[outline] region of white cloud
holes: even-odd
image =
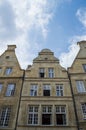
[[[60,60],[61,65],[66,68],[71,66],[74,60],[78,53],[80,48],[78,44],[77,46],[77,42],[81,41],[86,40],[86,35],[81,35],[83,36],[76,36],[72,37],[69,41],[70,44],[71,42],[71,44],[68,49],[68,52],[65,52],[61,54],[59,58]]]
[[[47,34],[47,26],[50,21],[51,17],[52,19],[54,8],[52,7],[55,6],[54,4],[55,0],[53,0],[54,2],[51,1],[51,3],[50,5],[48,0],[17,0],[17,2],[14,0],[9,0],[9,1],[11,4],[15,13],[16,17],[15,21],[16,25],[17,28],[25,33],[26,32],[30,30],[30,29],[34,27],[35,28],[40,28],[40,31],[45,38]],[[51,5],[53,4],[53,6]]]
[[[39,49],[42,44],[38,43],[40,42],[40,37],[44,39],[46,38],[48,31],[48,25],[53,16],[56,5],[56,0],[35,0],[16,0],[18,1],[12,0],[4,0],[0,2],[0,6],[1,12],[3,12],[0,17],[0,28],[1,26],[0,33],[1,34],[0,41],[0,53],[4,52],[3,51],[3,49],[5,49],[7,44],[16,44],[17,46],[16,52],[20,63],[23,68],[24,68],[29,64],[27,63],[31,63],[32,60],[35,56],[35,54]],[[12,32],[13,34],[14,36],[14,37],[11,36]],[[7,17],[8,17],[6,20],[4,19]],[[14,34],[18,34],[16,35],[14,35]],[[38,38],[39,40],[39,41],[37,40]],[[11,11],[11,15],[10,13]],[[11,26],[11,30],[10,28]],[[34,33],[34,37],[33,35]]]
[[[79,50],[79,46],[73,43],[73,44],[70,45],[68,49],[68,52],[66,53],[62,53],[60,56],[60,62],[62,66],[66,68],[71,66]]]
[[[42,42],[40,45],[40,36],[41,38],[41,39],[45,39],[47,36],[49,30],[48,29],[48,25],[51,20],[52,20],[56,7],[65,2],[70,2],[73,0],[16,0],[3,0],[1,1],[0,2],[0,6],[1,12],[3,12],[0,17],[2,20],[2,22],[0,24],[1,25],[0,34],[4,34],[2,35],[0,35],[0,53],[1,53],[6,49],[6,45],[9,44],[16,44],[17,46],[16,52],[20,63],[22,67],[22,68],[26,68],[29,63],[31,63],[33,58],[35,58],[35,54],[38,52],[39,48],[42,48]],[[1,7],[3,6],[4,8]],[[5,15],[2,15],[3,14]]]
[[[67,53],[62,53],[60,56],[60,62],[63,67],[67,67],[66,68],[71,66],[79,50],[79,46],[76,44],[79,40],[80,41],[86,40],[86,35],[84,34],[80,35],[74,36],[69,40],[69,44],[70,43],[72,44],[70,45]],[[86,8],[81,8],[77,10],[76,15],[77,17],[84,27],[84,31],[86,31]]]
[[[86,26],[86,8],[81,8],[77,10],[76,15],[80,21],[84,26],[85,28]]]

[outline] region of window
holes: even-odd
[[[43,88],[43,96],[50,96],[50,85],[44,85]]]
[[[31,125],[37,125],[38,123],[38,106],[29,106],[28,113],[28,124]]]
[[[30,94],[30,96],[37,96],[37,85],[31,85]]]
[[[12,68],[8,67],[10,68],[6,68],[5,74],[8,75],[12,73]]]
[[[2,72],[2,68],[0,66],[0,74]]]
[[[3,85],[4,84],[0,83],[0,92],[1,92]]]
[[[63,85],[59,84],[60,85],[56,85],[56,95],[59,96],[63,96]]]
[[[6,94],[6,96],[13,96],[15,91],[15,84],[8,84]]]
[[[10,57],[11,56],[6,56],[6,59],[9,59]]]
[[[53,68],[49,68],[48,71],[48,76],[49,78],[53,78],[54,76],[54,69]]]
[[[39,71],[39,77],[44,78],[45,73],[44,70],[45,72],[44,68],[40,68]]]
[[[50,125],[52,121],[52,106],[43,106],[42,109],[42,125]]]
[[[84,83],[81,79],[81,81],[76,81],[77,88],[78,92],[85,92],[85,88]]]
[[[86,64],[83,64],[83,68],[86,73]]]
[[[56,124],[59,125],[66,125],[66,113],[65,106],[56,106]]]
[[[86,121],[86,103],[83,103],[82,106],[83,117]]]
[[[0,126],[4,127],[5,125],[5,127],[8,126],[10,117],[11,109],[11,107],[9,106],[4,106],[1,111],[0,116]]]

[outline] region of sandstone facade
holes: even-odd
[[[53,52],[52,51],[48,49],[44,49],[39,52],[37,57],[33,60],[33,64],[28,66],[26,70],[22,70],[20,66],[16,56],[15,51],[16,46],[14,45],[8,45],[8,47],[6,51],[0,56],[0,130],[58,130],[86,130],[86,41],[82,41],[78,43],[80,46],[80,50],[73,63],[71,67],[67,70],[60,65],[59,60],[59,59],[55,57]]]

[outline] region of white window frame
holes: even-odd
[[[58,115],[58,114],[64,114],[66,119],[66,106],[63,106],[62,105],[60,106],[60,105],[56,105],[56,115]],[[64,123],[63,124],[58,124],[56,123],[56,125],[66,125],[67,123],[66,121],[67,121],[67,119],[65,121],[63,120]],[[57,109],[57,108],[59,108]],[[57,122],[57,121],[56,122]]]
[[[44,86],[43,84],[43,95],[44,97],[44,92],[45,90],[49,90],[51,92],[51,86],[49,84],[45,84]],[[51,95],[51,93],[49,94]]]
[[[51,86],[49,84],[45,84],[44,86],[43,84],[43,90],[51,90]]]
[[[83,80],[79,80],[77,81],[76,82],[77,90],[79,93],[86,92],[84,82]]]
[[[12,67],[7,67],[9,68],[6,68],[5,74],[8,75],[12,73]]]
[[[52,106],[50,105],[46,105],[48,106],[45,105],[43,106],[42,107],[42,113],[45,114],[52,114]]]
[[[10,115],[11,111],[11,107],[9,106],[4,106],[1,111],[0,118],[0,126],[3,127],[7,127],[9,124]]]
[[[5,96],[14,96],[15,90],[15,84],[14,83],[10,83],[9,85],[8,83],[6,94]]]
[[[33,85],[31,85],[30,92],[30,96],[37,96],[37,85],[35,84]]]
[[[32,106],[34,105],[29,105],[31,106],[28,106],[28,123],[26,124],[31,125],[38,125],[38,112],[39,108],[37,104],[37,107],[36,105]],[[31,123],[29,123],[30,119],[31,121]],[[37,121],[37,123],[34,122]]]
[[[85,119],[86,121],[86,103],[82,103],[81,106],[82,111],[83,115],[83,119]]]
[[[54,78],[54,68],[48,68],[48,77],[50,78]]]
[[[39,68],[39,77],[42,78],[46,77],[45,76],[45,72],[45,68]],[[44,76],[42,77],[41,74],[43,74]]]
[[[42,107],[42,116],[43,114],[47,114],[51,115],[50,118],[50,124],[47,125],[52,125],[52,106],[50,105],[45,105],[43,106]],[[47,124],[43,124],[41,125],[45,125]]]
[[[56,87],[56,96],[63,96],[64,91],[63,88],[63,84],[57,84]]]

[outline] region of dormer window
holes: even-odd
[[[40,68],[39,71],[39,77],[44,78],[45,74],[45,72],[44,68]]]
[[[5,74],[8,75],[12,73],[12,69],[13,68],[9,67],[7,68],[6,69]]]

